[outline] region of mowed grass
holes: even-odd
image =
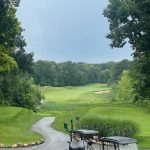
[[[89,103],[93,102],[94,103],[104,100],[99,98],[102,97],[98,94],[94,94],[95,91],[104,90],[110,90],[110,88],[105,84],[90,84],[85,86],[70,87],[72,86],[62,87],[48,87],[46,86],[41,88],[41,92],[43,93],[45,97],[45,101],[48,102],[70,102],[68,103],[72,102]]]
[[[41,136],[31,131],[31,127],[35,122],[41,118],[41,116],[33,112],[26,109],[15,107],[0,107],[0,143],[2,143],[6,145],[11,145],[19,142],[22,143],[28,143],[30,142],[40,140],[38,139],[42,138]]]
[[[60,131],[66,132],[63,128],[63,123],[66,122],[70,123],[71,118],[72,120],[73,118],[75,123],[75,117],[77,116],[81,118],[87,116],[92,117],[92,116],[123,120],[131,120],[136,123],[139,127],[139,133],[137,134],[135,138],[137,138],[139,142],[138,143],[139,147],[144,148],[150,148],[150,114],[145,109],[129,104],[117,104],[112,102],[111,99],[111,93],[100,94],[96,94],[93,92],[97,91],[110,90],[110,89],[107,85],[103,84],[90,84],[85,86],[71,87],[41,87],[42,94],[45,96],[45,101],[41,108],[42,112],[47,114],[48,113],[57,117],[53,125],[54,128]]]

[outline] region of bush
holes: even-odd
[[[136,101],[134,101],[136,105],[141,106],[139,107],[143,107],[147,110],[148,110],[149,113],[150,109],[150,99],[140,99]]]
[[[4,76],[0,76],[0,105],[8,105],[22,107],[34,110],[35,112],[37,108],[37,107],[40,103],[42,98],[41,94],[37,87],[34,83],[32,78],[30,76],[26,76],[21,74],[15,74],[11,73],[9,74],[5,74]]]
[[[95,130],[99,131],[99,136],[103,137],[108,136],[119,136],[132,137],[137,133],[138,129],[137,125],[134,123],[130,121],[126,120],[117,120],[102,118],[91,118],[87,117],[89,118],[82,118],[79,125],[79,128],[81,128]]]

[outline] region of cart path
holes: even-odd
[[[40,134],[44,137],[44,141],[46,141],[42,144],[37,146],[26,148],[12,148],[12,150],[65,150],[68,149],[68,145],[67,141],[69,140],[69,135],[59,132],[55,130],[50,127],[53,122],[54,122],[55,118],[56,117],[44,117],[44,118],[35,123],[32,127],[32,130]],[[10,148],[8,149],[9,148],[5,148],[1,150],[10,150],[11,150]],[[0,150],[2,149],[0,147]]]

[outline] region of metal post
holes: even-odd
[[[73,131],[73,120],[69,120],[71,121],[71,131]]]
[[[102,150],[105,150],[104,143],[103,139],[102,142]]]
[[[70,131],[70,140],[72,143],[72,131]]]
[[[78,117],[76,117],[76,129],[78,129],[79,121],[80,118]]]

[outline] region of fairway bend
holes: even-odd
[[[67,141],[69,140],[69,135],[59,132],[55,130],[50,127],[53,122],[54,122],[55,118],[56,117],[45,117],[43,118],[37,122],[32,126],[32,130],[42,135],[43,135],[45,142],[42,144],[37,146],[26,148],[12,148],[12,150],[64,150],[68,149],[68,145]],[[6,150],[6,149],[7,148],[3,149]],[[8,149],[10,150],[10,148]]]

